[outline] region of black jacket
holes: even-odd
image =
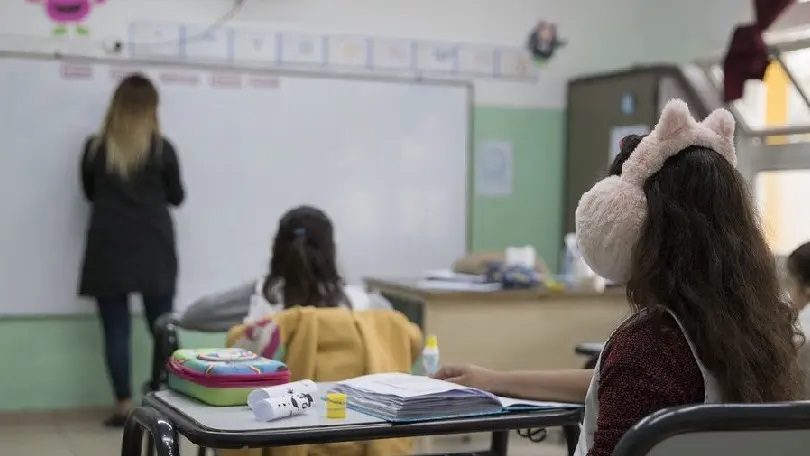
[[[95,153],[91,153],[91,139],[86,143],[81,165],[81,180],[85,196],[92,205],[79,289],[79,295],[97,297],[134,293],[159,296],[174,296],[178,268],[173,224],[168,205],[179,206],[185,198],[177,154],[168,139],[160,138],[153,141],[149,157],[143,167],[125,179],[107,170],[105,146],[101,146]]]

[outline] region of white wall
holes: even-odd
[[[682,63],[704,58],[722,58],[728,45],[735,25],[752,21],[754,0],[640,0],[637,5],[638,23],[644,38],[644,47],[641,52],[641,62],[673,62]]]
[[[481,104],[524,106],[563,107],[565,81],[573,75],[619,68],[638,63],[685,62],[698,58],[722,56],[734,24],[751,20],[753,0],[387,0],[247,0],[242,12],[232,20],[236,23],[324,32],[345,33],[516,46],[522,45],[530,28],[540,18],[558,22],[562,37],[569,42],[540,74],[537,84],[484,81],[476,83],[476,103]],[[95,8],[87,24],[92,37],[55,40],[50,36],[52,25],[43,12],[42,5],[22,0],[1,0],[0,5],[0,50],[39,50],[94,54],[101,52],[99,41],[105,38],[126,38],[128,23],[140,20],[159,20],[208,25],[229,10],[234,0],[109,0]]]
[[[320,32],[345,33],[516,46],[523,44],[531,27],[541,18],[559,23],[560,35],[569,42],[541,72],[537,84],[488,81],[476,83],[476,103],[481,104],[562,107],[564,103],[565,82],[571,75],[625,66],[637,60],[644,44],[632,13],[640,0],[546,0],[385,0],[249,0],[233,22],[259,26],[291,28]],[[95,8],[86,24],[92,33],[89,38],[75,37],[57,41],[50,37],[52,24],[43,12],[43,6],[21,0],[3,0],[0,4],[0,49],[57,50],[68,53],[99,54],[101,45],[97,42],[108,37],[126,38],[128,23],[140,20],[157,20],[203,24],[211,23],[228,11],[232,4],[232,0],[110,0]]]

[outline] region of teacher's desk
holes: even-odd
[[[364,278],[368,291],[378,292],[391,301],[393,305],[421,327],[424,333],[437,335],[442,364],[475,364],[495,369],[522,369],[577,368],[583,364],[571,348],[580,343],[607,339],[612,331],[630,312],[623,288],[608,288],[603,292],[580,289],[552,292],[542,288],[530,290],[504,290],[483,292],[427,289],[418,286],[420,279],[398,279]]]

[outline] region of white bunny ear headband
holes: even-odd
[[[625,283],[629,279],[632,250],[639,238],[641,227],[646,218],[647,203],[643,187],[645,182],[662,168],[667,159],[692,146],[702,146],[713,150],[725,157],[733,166],[737,163],[733,140],[735,122],[731,113],[724,109],[717,109],[702,122],[697,122],[690,114],[686,103],[679,99],[672,99],[664,108],[658,123],[650,134],[644,137],[623,165],[621,176],[610,176],[600,181],[580,199],[576,212],[576,231],[578,247],[586,262],[596,273],[610,280]]]

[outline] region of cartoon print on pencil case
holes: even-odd
[[[304,393],[298,393],[300,394],[290,396],[290,401],[293,407],[303,410],[310,408],[314,402],[314,400],[310,394]],[[291,409],[290,416],[292,416],[293,412]]]
[[[84,22],[90,14],[94,5],[105,3],[107,0],[26,0],[31,3],[43,3],[48,17],[56,24],[52,32],[55,36],[63,36],[68,34],[68,26],[75,25],[77,35],[85,36],[89,35],[89,29],[83,25]]]

